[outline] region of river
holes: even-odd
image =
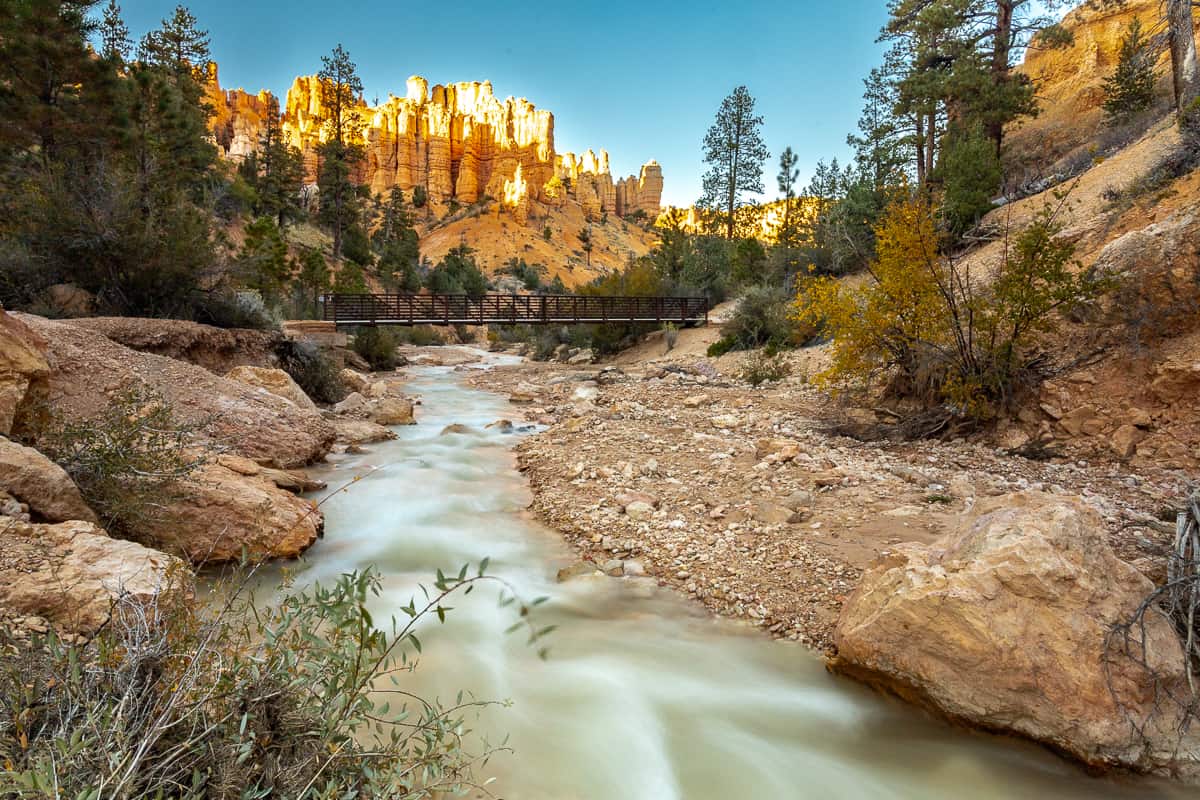
[[[425,653],[419,670],[405,678],[407,691],[450,699],[459,689],[512,705],[486,709],[480,724],[496,738],[508,733],[513,754],[500,754],[486,767],[498,779],[491,789],[509,800],[743,800],[871,798],[1114,798],[1186,796],[1178,787],[1144,781],[1099,779],[1033,745],[956,729],[827,672],[818,656],[798,644],[777,642],[737,622],[713,619],[699,606],[643,580],[599,578],[556,583],[556,571],[574,560],[565,542],[523,514],[530,495],[510,450],[519,436],[484,427],[513,413],[505,398],[469,388],[450,368],[413,368],[409,392],[422,398],[417,426],[398,429],[400,439],[371,446],[367,454],[345,456],[315,473],[335,488],[357,474],[363,479],[325,501],[326,534],[298,568],[298,581],[332,582],[341,572],[375,566],[386,587],[372,611],[379,620],[398,614],[418,583],[430,583],[435,572],[490,558],[489,572],[505,577],[526,599],[548,594],[551,600],[537,610],[539,622],[561,626],[548,638],[549,656],[543,661],[520,634],[505,635],[513,610],[499,607],[490,588],[456,600],[446,622],[422,630]],[[451,422],[468,425],[471,433],[438,435]]]

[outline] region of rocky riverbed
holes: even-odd
[[[696,599],[716,613],[742,619],[774,635],[829,652],[837,616],[868,565],[900,543],[933,543],[984,498],[1029,490],[1076,498],[1096,511],[1113,552],[1152,578],[1158,578],[1169,537],[1160,521],[1179,507],[1188,485],[1183,473],[1058,458],[1042,461],[1014,456],[986,441],[863,442],[829,433],[830,399],[798,376],[757,389],[735,378],[736,359],[711,360],[687,356],[614,367],[526,363],[472,376],[475,385],[510,395],[514,415],[547,425],[544,431],[522,442],[517,454],[533,490],[532,511],[565,536],[594,568],[617,574],[646,574]]]

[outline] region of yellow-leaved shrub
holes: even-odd
[[[923,193],[902,192],[888,207],[876,229],[876,257],[860,281],[806,276],[799,278],[793,314],[802,323],[821,326],[833,343],[830,367],[813,377],[814,382],[829,388],[868,384],[873,377],[884,378],[888,394],[975,419],[991,416],[1012,398],[1013,392],[1033,376],[1030,347],[1035,336],[1055,329],[1061,309],[1094,299],[1110,282],[1083,273],[1074,257],[1074,244],[1058,237],[1062,226],[1057,220],[1066,200],[1061,196],[1043,208],[1026,228],[1006,236],[1003,260],[996,270],[986,271],[943,253],[934,205]]]

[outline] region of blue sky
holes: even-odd
[[[357,63],[369,99],[403,93],[407,76],[420,73],[434,83],[490,79],[498,96],[519,95],[555,113],[557,151],[606,148],[615,174],[631,174],[652,157],[664,166],[664,201],[684,206],[698,198],[702,171],[701,141],[723,96],[741,83],[756,97],[772,159],[763,170],[768,196],[774,196],[775,158],[789,144],[800,154],[803,183],[818,159],[849,154],[844,140],[858,118],[863,76],[879,61],[883,48],[874,40],[886,16],[884,0],[698,2],[561,2],[557,3],[453,2],[333,2],[314,0],[195,0],[188,6],[209,31],[223,86],[271,90],[282,97],[295,75],[316,72],[324,55],[341,41]],[[121,5],[135,39],[172,11],[174,1],[126,0]]]

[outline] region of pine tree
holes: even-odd
[[[348,52],[339,43],[329,56],[322,57],[322,68],[318,74],[322,107],[326,114],[324,121],[328,136],[327,140],[319,149],[318,183],[320,195],[320,219],[333,231],[333,257],[338,260],[342,254],[342,240],[346,229],[358,220],[356,189],[352,179],[356,168],[363,156],[362,149],[357,142],[359,121],[358,108],[363,86]]]
[[[591,261],[591,255],[594,247],[591,228],[590,226],[580,231],[578,237],[583,251],[585,252],[587,265],[590,267]]]
[[[1104,107],[1110,124],[1118,124],[1149,108],[1153,102],[1157,76],[1154,69],[1154,55],[1147,40],[1144,36],[1140,19],[1135,17],[1126,29],[1121,40],[1117,67],[1112,75],[1104,81],[1105,99]]]
[[[875,67],[864,81],[864,108],[858,123],[859,134],[849,134],[846,143],[855,149],[855,163],[860,173],[866,177],[873,187],[881,192],[894,185],[903,178],[907,161],[903,148],[904,144],[900,121],[895,112],[897,104],[895,84],[887,78],[881,69]]]
[[[140,47],[142,60],[149,64],[164,67],[180,75],[199,76],[210,60],[210,50],[208,32],[199,28],[197,19],[184,5],[178,5],[170,18],[163,19],[158,30],[149,32],[143,39]]]
[[[776,238],[777,244],[785,248],[794,248],[799,244],[800,231],[796,198],[796,183],[799,177],[798,157],[789,145],[780,155],[779,170],[776,177],[778,189],[784,202],[783,214]]]
[[[319,310],[320,296],[331,288],[331,283],[328,265],[318,249],[306,249],[300,258],[299,262],[300,268],[296,280],[297,288],[303,299],[306,306],[305,311],[315,317]]]
[[[276,304],[280,292],[290,278],[292,268],[286,245],[279,229],[272,217],[261,217],[246,227],[244,243],[239,258],[239,264],[245,285],[259,292],[266,304],[270,306]]]
[[[101,44],[101,55],[107,59],[115,61],[126,61],[133,50],[128,28],[122,18],[120,6],[116,0],[110,0],[104,9],[99,28]]]
[[[738,86],[722,102],[715,119],[704,140],[704,160],[710,167],[703,177],[703,195],[698,205],[719,211],[723,218],[726,239],[734,239],[736,212],[745,193],[763,194],[762,164],[770,156],[761,136],[762,117],[754,114],[755,101],[745,86]]]
[[[282,230],[288,224],[304,217],[299,200],[304,178],[303,160],[300,152],[283,140],[277,104],[273,104],[266,116],[264,128],[253,160],[254,176],[252,181],[258,197],[257,212],[274,218],[278,227]]]

